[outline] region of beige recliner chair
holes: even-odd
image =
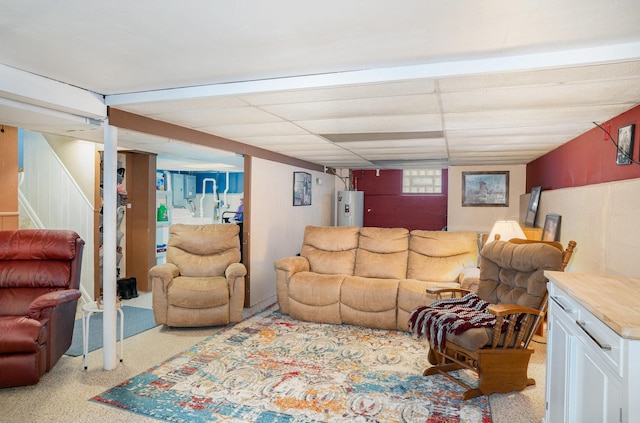
[[[221,224],[193,225],[175,224],[170,227],[170,235],[167,247],[167,263],[155,266],[149,270],[149,280],[153,293],[153,308],[156,323],[177,327],[217,326],[241,321],[244,302],[246,268],[240,261],[239,226],[234,224]]]

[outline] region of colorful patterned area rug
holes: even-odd
[[[487,396],[465,401],[461,400],[462,388],[441,375],[423,377],[422,372],[428,365],[424,341],[413,338],[408,333],[373,329],[355,326],[321,324],[299,321],[280,314],[276,305],[263,312],[224,330],[165,362],[106,391],[90,400],[160,420],[171,422],[258,422],[265,423],[288,422],[492,422]],[[458,375],[468,383],[477,385],[477,377],[460,371]]]

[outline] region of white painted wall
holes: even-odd
[[[547,214],[561,214],[561,227],[560,240],[564,246],[571,240],[577,241],[577,247],[566,271],[585,273],[619,275],[640,278],[640,267],[638,263],[640,256],[640,178],[625,181],[599,184],[580,187],[542,191],[535,226],[542,227]],[[529,193],[520,197],[520,209],[526,210],[529,199]]]
[[[93,142],[66,138],[52,135],[44,134],[45,138],[76,183],[93,206],[96,185],[94,179],[96,150],[97,144]]]
[[[447,225],[449,231],[475,231],[481,233],[489,233],[496,220],[519,220],[520,196],[526,191],[526,165],[506,165],[504,166],[451,166],[448,170],[448,214]],[[509,207],[462,207],[462,173],[469,171],[509,171]]]
[[[332,226],[335,206],[334,176],[320,172],[315,172],[258,158],[252,158],[251,203],[251,254],[250,258],[251,276],[250,302],[252,306],[275,295],[276,291],[274,262],[282,257],[294,256],[300,252],[305,227],[309,225]],[[312,204],[308,206],[293,206],[293,171],[304,171],[312,174],[313,183],[312,194]],[[317,180],[323,181],[318,185]]]
[[[84,298],[88,300],[94,298],[94,277],[93,272],[94,237],[93,206],[75,181],[62,162],[56,155],[42,134],[25,131],[24,136],[24,179],[19,188],[20,192],[42,224],[42,227],[50,229],[68,229],[76,231],[85,242],[83,254],[81,277],[81,288]],[[86,162],[95,163],[95,150],[87,149],[85,144],[77,144],[80,148],[75,156],[77,160],[82,160]],[[94,186],[94,172],[90,171],[85,177]],[[83,158],[83,153],[89,156]]]

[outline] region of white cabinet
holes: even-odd
[[[554,282],[550,276],[549,295],[546,400],[545,423],[575,422],[579,423],[624,422],[640,422],[639,406],[640,394],[639,384],[637,380],[640,376],[640,340],[625,338],[611,328],[589,310],[595,305],[582,303],[574,291],[563,285]],[[588,283],[597,284],[594,279]],[[562,278],[557,273],[554,278]]]

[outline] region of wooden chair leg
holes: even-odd
[[[496,393],[505,393],[513,391],[520,391],[531,385],[535,385],[535,380],[528,377],[527,372],[529,360],[533,350],[529,349],[484,349],[478,351],[478,365],[479,385],[478,389],[485,395]]]
[[[448,372],[462,369],[464,367],[456,363],[450,363],[446,364],[441,364],[428,368],[423,372],[423,376],[426,376],[438,374],[442,374]]]

